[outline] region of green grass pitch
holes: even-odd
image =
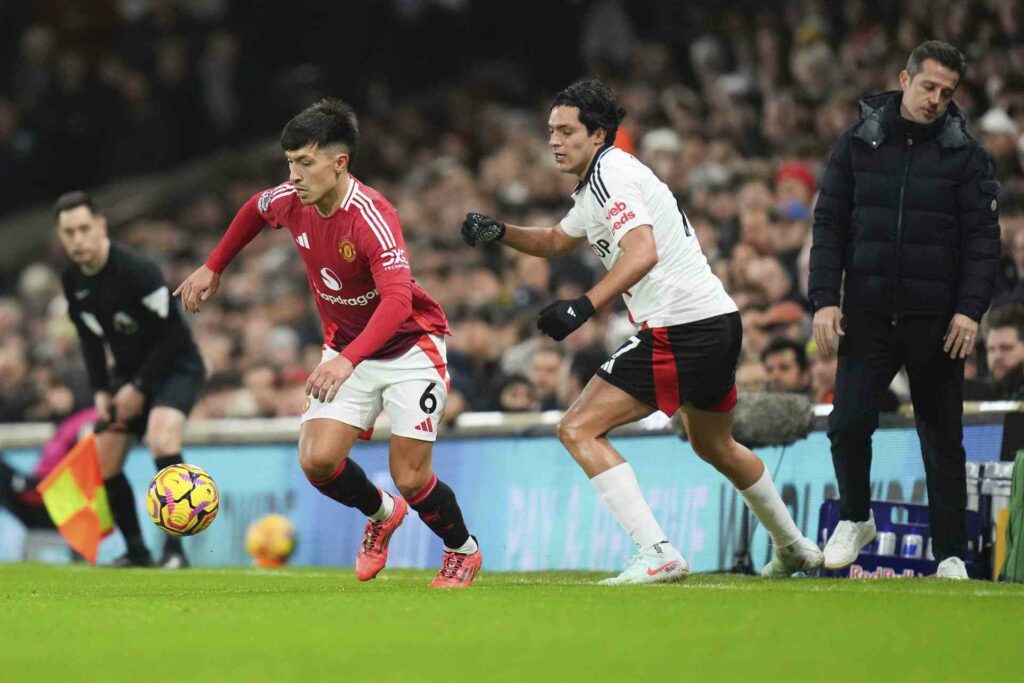
[[[582,681],[1021,680],[1024,672],[1024,587],[983,582],[953,583],[927,579],[868,581],[802,579],[769,582],[750,577],[696,575],[681,585],[600,588],[592,583],[600,575],[579,572],[483,573],[469,591],[426,590],[431,572],[387,569],[375,582],[359,583],[348,569],[307,568],[264,571],[242,569],[170,571],[98,569],[87,566],[0,565],[0,681],[147,681],[185,683],[204,681]]]

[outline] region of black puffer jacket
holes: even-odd
[[[950,316],[956,311],[978,321],[990,304],[1000,251],[997,196],[999,188],[988,153],[967,133],[964,117],[953,103],[945,115],[927,127],[899,117],[902,92],[887,92],[861,100],[860,120],[841,135],[829,160],[814,212],[813,241],[810,262],[809,296],[816,309],[840,304],[840,288],[844,310],[870,310],[889,316]]]

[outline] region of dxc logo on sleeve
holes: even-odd
[[[383,266],[385,270],[390,270],[402,268],[409,268],[410,266],[405,250],[400,248],[395,248],[382,252]]]

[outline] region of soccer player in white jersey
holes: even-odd
[[[611,91],[597,80],[574,82],[555,97],[549,113],[549,143],[559,170],[579,177],[573,193],[574,206],[558,226],[542,228],[512,226],[478,213],[467,214],[461,233],[469,245],[500,240],[513,249],[536,256],[557,257],[587,241],[609,272],[579,299],[555,301],[540,311],[537,326],[558,342],[585,323],[597,309],[622,295],[637,332],[607,360],[558,424],[558,437],[588,476],[614,516],[639,549],[620,575],[603,580],[606,585],[682,581],[689,573],[687,562],[669,541],[642,494],[632,468],[606,438],[609,431],[660,410],[669,416],[680,410],[693,450],[731,480],[771,536],[776,555],[761,571],[765,577],[784,577],[821,566],[822,552],[799,532],[760,458],[732,438],[731,428],[736,400],[735,371],[743,334],[736,306],[709,267],[690,225],[667,186],[636,158],[612,145],[625,112]]]

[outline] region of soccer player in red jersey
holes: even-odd
[[[469,534],[453,491],[432,473],[431,453],[447,396],[448,380],[444,336],[449,329],[439,304],[413,281],[398,214],[388,200],[350,174],[350,165],[359,150],[358,117],[349,105],[337,99],[324,99],[296,115],[283,129],[281,142],[290,172],[288,181],[256,195],[243,205],[208,260],[177,288],[185,309],[194,313],[217,292],[226,265],[267,225],[289,229],[306,268],[309,285],[321,318],[325,342],[321,363],[308,378],[298,446],[301,467],[312,485],[327,496],[369,517],[354,569],[359,580],[373,579],[386,563],[389,541],[411,506],[445,544],[442,567],[430,587],[469,587],[481,566],[481,554],[474,537]],[[349,453],[356,440],[370,429],[383,409],[391,421],[390,472],[403,498],[392,496],[373,485]]]

